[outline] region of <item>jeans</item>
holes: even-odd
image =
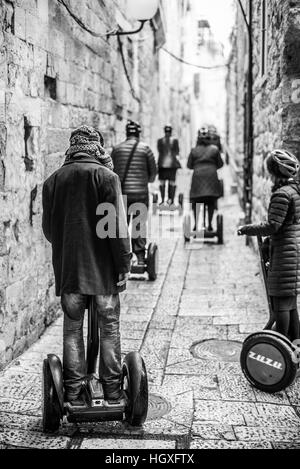
[[[148,203],[149,205],[148,195],[136,199],[132,197],[128,196],[127,203],[128,207],[127,218],[127,222],[129,226],[132,216],[132,221],[135,225],[135,233],[133,229],[131,234],[132,250],[140,260],[145,258],[147,239],[146,240],[147,225]],[[145,213],[141,214],[139,210],[135,211],[131,216],[131,210],[135,203],[143,204],[145,209]],[[135,223],[137,219],[138,223]]]
[[[63,366],[66,400],[76,400],[80,394],[82,383],[85,379],[87,374],[83,333],[83,323],[85,310],[88,304],[89,296],[81,294],[63,294],[61,300],[62,307],[64,312],[63,344]],[[104,399],[119,399],[121,392],[121,356],[120,333],[120,301],[118,293],[117,295],[100,295],[94,297],[100,331],[100,344],[99,377],[103,387],[104,395]]]

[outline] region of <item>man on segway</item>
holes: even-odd
[[[130,223],[131,216],[133,216],[133,222],[138,216],[139,222],[136,228],[136,233],[132,232],[132,248],[133,252],[137,257],[138,265],[145,265],[146,247],[147,242],[146,237],[146,226],[149,201],[149,191],[148,184],[154,182],[157,172],[157,168],[154,155],[149,146],[140,140],[141,128],[139,124],[130,120],[126,127],[126,133],[127,139],[115,147],[112,152],[112,158],[114,165],[114,169],[120,178],[122,186],[122,194],[126,197],[128,224]],[[145,209],[144,215],[138,210],[133,210],[135,204],[142,204]]]
[[[87,407],[86,366],[83,333],[84,312],[92,298],[100,329],[100,347],[99,376],[103,388],[106,407],[124,404],[124,395],[121,386],[122,378],[120,336],[119,326],[120,308],[119,291],[125,290],[130,268],[130,244],[123,205],[119,178],[113,171],[112,160],[105,151],[103,138],[99,131],[87,126],[82,126],[71,133],[70,144],[64,165],[47,179],[43,187],[43,230],[46,238],[52,245],[54,270],[57,296],[61,296],[61,302],[64,313],[63,342],[63,373],[65,394],[64,400],[70,408]],[[115,209],[116,237],[98,238],[96,230],[97,221],[96,211],[101,203],[111,203]],[[122,227],[122,237],[120,233],[118,227]]]
[[[179,152],[180,152],[178,140],[171,135],[173,131],[172,126],[168,125],[164,129],[165,133],[164,137],[158,140],[157,145],[158,152],[159,156],[158,163],[160,187],[161,199],[161,204],[164,205],[166,192],[166,184],[168,181],[168,203],[171,208],[174,204],[174,202],[176,191],[176,176],[177,170],[181,168],[181,165],[178,159]]]

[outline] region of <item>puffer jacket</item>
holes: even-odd
[[[137,144],[128,172],[126,179],[122,185],[122,191],[124,195],[133,196],[138,199],[142,196],[148,195],[148,184],[154,182],[157,172],[157,168],[154,155],[150,148],[144,143],[140,141],[135,137],[131,137],[114,148],[111,155],[114,165],[114,170],[122,182],[125,174],[127,163],[133,148]]]
[[[279,297],[294,296],[300,293],[300,188],[298,184],[293,182],[278,189],[273,193],[270,204],[268,214],[268,221],[260,225],[248,225],[245,229],[245,234],[252,236],[258,235],[265,236],[271,236],[271,247],[270,266],[268,276],[268,291],[271,296]]]

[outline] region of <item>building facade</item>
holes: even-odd
[[[51,248],[44,238],[41,229],[42,206],[41,201],[42,186],[45,179],[63,163],[71,130],[84,123],[98,128],[103,132],[108,149],[125,138],[125,127],[128,118],[138,119],[143,127],[143,138],[154,146],[166,121],[164,109],[168,109],[173,99],[169,79],[159,56],[159,47],[164,43],[163,2],[153,24],[147,23],[142,32],[134,36],[106,37],[106,32],[119,25],[124,29],[132,29],[134,25],[126,18],[126,0],[106,2],[95,0],[72,1],[48,0],[0,0],[0,290],[0,367],[20,353],[38,338],[46,327],[58,315],[59,303],[55,295],[51,259]],[[173,11],[173,18],[178,25],[181,7]],[[92,32],[102,35],[96,38]]]
[[[253,40],[253,77],[254,147],[252,201],[253,220],[258,220],[265,217],[270,193],[271,183],[265,172],[263,163],[269,151],[277,147],[283,147],[293,152],[300,158],[300,5],[300,1],[290,2],[286,0],[258,0],[252,2],[253,14],[252,34]],[[248,123],[247,98],[248,62],[248,36],[243,17],[238,9],[235,29],[232,35],[232,49],[227,80],[227,142],[230,154],[237,166],[239,177],[243,179],[243,169],[247,155]],[[246,14],[249,9],[249,2],[243,1]],[[241,188],[245,183],[240,181]]]

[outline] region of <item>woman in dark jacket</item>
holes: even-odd
[[[268,292],[272,299],[273,308],[276,320],[276,327],[278,332],[288,337],[293,341],[299,339],[299,317],[297,307],[297,296],[300,291],[300,189],[299,184],[296,180],[300,166],[297,158],[289,152],[282,150],[274,150],[266,160],[266,165],[274,183],[273,191],[268,212],[268,221],[259,225],[248,225],[239,228],[239,235],[257,236],[255,235],[270,236],[271,245],[270,250],[271,255],[268,276]]]
[[[217,200],[222,196],[222,191],[220,182],[218,178],[217,170],[222,168],[224,164],[217,146],[211,144],[210,135],[208,129],[204,128],[199,131],[197,145],[190,153],[188,161],[188,168],[194,170],[190,194],[190,200],[192,204],[195,218],[195,230],[197,226],[200,204],[205,204],[208,209],[208,213],[209,223],[208,230],[213,232],[212,222]]]

